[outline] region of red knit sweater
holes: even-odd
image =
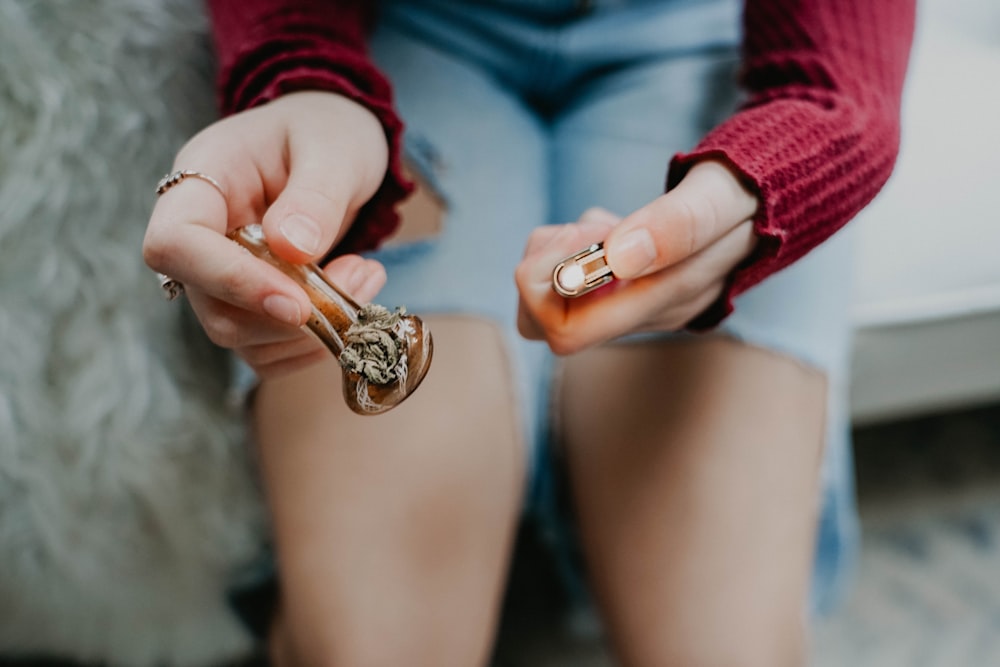
[[[732,311],[732,298],[806,254],[854,217],[877,193],[889,177],[898,151],[901,96],[915,20],[915,0],[749,0],[745,3],[742,84],[750,95],[740,110],[707,135],[692,152],[673,156],[667,176],[667,188],[675,186],[693,162],[709,157],[723,160],[740,173],[761,202],[754,226],[760,239],[756,252],[732,274],[723,297],[690,324],[693,329],[711,328]],[[322,89],[343,93],[370,108],[383,123],[390,143],[391,164],[384,182],[337,250],[346,252],[373,248],[397,227],[395,205],[410,191],[402,174],[400,158],[401,121],[393,109],[390,85],[367,57],[366,38],[374,17],[373,0],[209,0],[219,64],[219,102],[224,114],[246,109],[293,90]]]

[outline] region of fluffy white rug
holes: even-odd
[[[183,141],[214,117],[211,58],[201,0],[90,0],[86,2],[0,1],[0,487],[0,654],[34,653],[129,667],[201,666],[233,658],[249,648],[249,640],[225,605],[224,588],[231,571],[252,557],[263,530],[260,502],[244,447],[239,414],[226,400],[226,358],[201,337],[180,303],[167,304],[141,258],[141,240],[154,197],[153,188]]]

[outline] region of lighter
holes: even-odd
[[[614,280],[614,276],[606,260],[603,243],[597,243],[559,262],[553,270],[552,279],[553,288],[559,295],[569,298],[578,297],[594,290]]]

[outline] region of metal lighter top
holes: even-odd
[[[561,296],[569,298],[578,297],[606,284],[612,281],[614,277],[606,260],[603,243],[597,243],[563,260],[556,265],[553,271],[552,278],[553,289]]]

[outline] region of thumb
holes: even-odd
[[[674,189],[629,215],[612,230],[605,242],[607,260],[615,276],[624,279],[637,278],[663,269],[699,252],[723,237],[734,228],[754,215],[758,204],[757,200],[728,168],[719,162],[705,161],[695,165]]]
[[[286,104],[281,109],[287,113],[287,153],[288,177],[284,187],[262,218],[265,237],[278,255],[290,261],[301,263],[323,257],[344,233],[357,211],[376,191],[384,176],[388,158],[385,132],[377,118],[368,110],[351,100],[326,93],[301,92],[292,94],[277,102]]]
[[[329,164],[318,164],[316,160],[306,159],[297,159],[291,167],[288,181],[278,197],[263,216],[262,223],[265,235],[272,250],[282,258],[297,263],[314,261],[326,254],[342,233],[351,197],[345,186],[348,181],[337,178]]]

